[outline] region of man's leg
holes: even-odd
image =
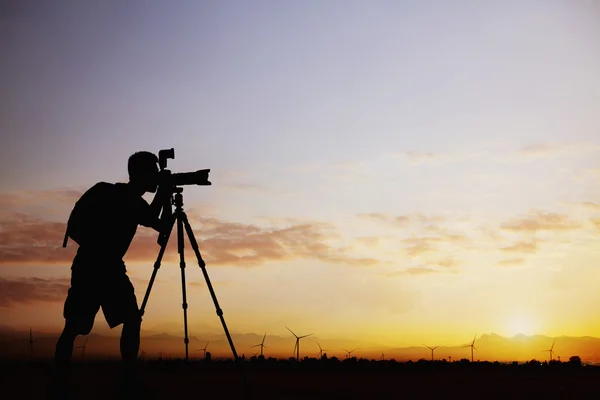
[[[126,363],[130,364],[135,362],[138,355],[140,344],[140,338],[141,320],[139,317],[139,310],[136,314],[124,321],[122,331],[120,342],[120,348],[122,359]]]
[[[121,376],[123,388],[127,393],[131,390],[135,391],[138,384],[136,365],[140,342],[141,317],[135,295],[133,286],[126,274],[111,277],[111,284],[106,286],[111,288],[107,293],[102,305],[103,311],[106,319],[111,329],[123,323],[120,341],[120,349],[122,360],[122,372]]]
[[[75,324],[67,320],[65,324],[64,328],[57,342],[55,350],[55,362],[57,367],[62,368],[66,368],[70,363],[73,351],[74,343],[79,333]]]

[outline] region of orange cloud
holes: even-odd
[[[539,230],[558,231],[570,230],[580,228],[580,224],[569,220],[567,216],[555,213],[530,212],[528,216],[515,219],[501,225],[501,229],[517,232],[534,232]]]
[[[512,259],[507,259],[499,261],[497,264],[501,266],[513,266],[522,265],[525,261],[525,259],[523,258],[510,258]]]
[[[28,304],[36,302],[57,302],[64,301],[71,281],[68,278],[56,279],[25,278],[11,279],[0,277],[0,307],[6,308],[18,304]]]
[[[513,252],[530,253],[534,253],[536,252],[538,247],[536,242],[531,241],[533,242],[519,242],[509,246],[504,247],[500,250],[507,252]]]
[[[386,277],[406,276],[407,275],[411,276],[420,275],[426,275],[444,273],[457,273],[458,270],[451,268],[459,264],[454,260],[450,259],[448,260],[436,261],[426,263],[429,265],[436,265],[444,268],[441,269],[425,266],[412,267],[401,270],[384,272],[379,274],[380,275]]]
[[[70,245],[67,249],[61,248],[64,235],[66,224],[45,220],[20,213],[3,214],[0,223],[0,265],[30,263],[37,262],[43,264],[53,264],[70,261],[75,254],[74,246]]]
[[[441,267],[450,268],[455,267],[459,265],[459,262],[454,259],[451,258],[442,260],[434,261],[430,261],[429,264],[436,265]]]
[[[593,202],[581,202],[580,205],[585,208],[594,211],[600,211],[600,204]]]
[[[432,243],[439,242],[442,240],[436,237],[414,237],[412,238],[403,239],[401,242],[408,245],[405,249],[408,255],[413,256],[419,255],[423,253],[430,252],[434,252],[438,250],[432,246]]]

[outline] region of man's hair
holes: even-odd
[[[145,151],[141,151],[135,153],[129,157],[128,162],[128,169],[129,179],[137,177],[142,176],[148,172],[148,171],[152,171],[158,162],[158,157],[154,154],[150,152]]]

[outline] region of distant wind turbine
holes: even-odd
[[[75,348],[81,348],[81,361],[83,364],[84,358],[85,348],[89,338],[86,338],[86,339],[83,345],[82,346],[78,346]]]
[[[555,344],[555,340],[554,340],[550,349],[547,350],[543,350],[543,352],[549,352],[550,360],[551,362],[553,359],[553,355],[557,355],[556,354],[553,350],[554,344]]]
[[[319,343],[317,341],[317,344],[320,350],[319,353],[319,358],[322,358],[323,356],[323,352],[330,351],[327,349],[322,349]]]
[[[30,327],[29,341],[28,346],[30,355],[29,353],[29,357],[31,363],[33,356],[33,346],[34,342],[32,334],[32,328]]]
[[[351,353],[355,351],[357,349],[354,349],[350,351],[349,351],[345,349],[342,350],[346,351],[347,354],[345,358],[348,358],[346,359],[350,358]]]
[[[434,356],[433,354],[435,349],[439,347],[440,346],[431,347],[427,345],[422,345],[424,346],[431,350],[431,361],[434,361]]]
[[[471,344],[463,346],[462,346],[463,348],[468,347],[472,348],[471,349],[471,361],[472,363],[474,359],[473,355],[473,351],[476,350],[477,350],[474,345],[476,337],[476,334]]]
[[[265,333],[261,342],[261,343],[258,344],[251,347],[256,347],[260,346],[260,355],[263,356],[263,348],[265,348],[264,342],[266,337],[266,331]]]
[[[203,357],[206,358],[206,350],[209,343],[209,342],[208,340],[204,348],[200,349],[197,349],[197,351],[203,351]]]
[[[141,354],[140,352],[140,357],[142,361],[144,361],[144,357],[146,353],[142,348]]]
[[[299,360],[299,340],[305,337],[307,337],[313,335],[313,333],[306,335],[301,336],[297,336],[291,329],[286,326],[286,330],[287,328],[296,338],[296,343],[294,349],[296,352],[296,358],[298,362]]]
[[[385,356],[383,352],[382,351],[380,358],[380,360],[385,360]]]

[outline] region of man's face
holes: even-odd
[[[159,170],[157,165],[153,165],[155,166],[149,170],[147,177],[146,184],[146,191],[152,193],[156,193],[158,186]]]
[[[159,170],[157,164],[153,165],[148,165],[148,167],[143,170],[143,173],[141,173],[134,178],[132,176],[131,181],[134,182],[146,192],[156,193],[158,187],[159,175]]]

